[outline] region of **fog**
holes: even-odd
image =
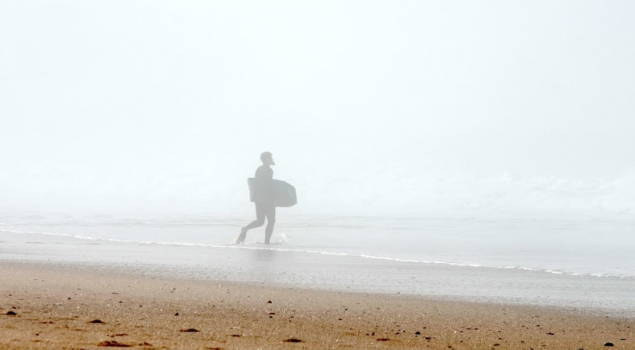
[[[271,151],[276,161],[275,176],[297,186],[299,205],[284,212],[290,215],[465,215],[591,213],[599,215],[635,215],[635,3],[626,1],[495,2],[407,1],[288,2],[72,1],[1,1],[0,6],[0,209],[68,213],[252,215],[245,178],[252,176],[262,151]]]

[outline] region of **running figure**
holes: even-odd
[[[252,199],[255,203],[256,213],[256,220],[241,229],[240,235],[237,239],[236,244],[243,244],[248,230],[254,228],[261,227],[264,223],[266,217],[267,225],[265,231],[265,244],[269,244],[272,235],[275,222],[276,211],[275,202],[275,194],[273,184],[273,170],[270,166],[275,165],[271,152],[264,152],[260,156],[262,163],[257,169],[255,173],[256,182],[252,194]]]

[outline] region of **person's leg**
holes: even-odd
[[[255,203],[256,211],[256,220],[252,222],[246,226],[242,228],[239,236],[235,244],[240,244],[244,243],[246,237],[247,231],[253,228],[259,227],[264,224],[265,216],[266,211],[264,206],[257,202]]]
[[[275,205],[269,205],[265,213],[267,220],[267,224],[265,232],[265,244],[269,244],[270,243],[270,239],[272,235],[276,218],[276,210]]]

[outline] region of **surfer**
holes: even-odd
[[[273,170],[270,166],[275,165],[271,152],[263,152],[260,156],[262,165],[258,167],[255,173],[255,177],[260,184],[258,193],[254,196],[253,201],[255,202],[256,214],[256,220],[241,229],[240,235],[237,239],[236,244],[240,244],[244,243],[246,237],[247,231],[253,228],[261,227],[264,223],[266,217],[267,225],[265,231],[265,243],[269,245],[275,222],[276,211],[275,202],[275,192],[273,186]]]

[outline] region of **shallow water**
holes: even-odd
[[[264,228],[250,230],[244,249],[268,249],[316,254],[349,256],[367,260],[387,260],[540,271],[558,274],[608,276],[635,278],[635,260],[631,254],[635,249],[635,220],[626,219],[586,218],[444,218],[322,217],[308,220],[295,217],[286,217],[280,210],[271,246],[264,246]],[[14,234],[37,233],[55,236],[67,236],[89,241],[127,242],[224,248],[229,249],[240,229],[251,218],[218,218],[207,216],[189,216],[154,218],[82,217],[4,214],[0,219],[0,230]]]
[[[176,278],[239,282],[370,293],[387,293],[478,301],[565,307],[585,310],[590,312],[630,318],[635,317],[635,278],[585,276],[516,269],[506,269],[380,259],[329,253],[322,254],[254,244],[241,247],[173,244],[141,243],[74,238],[70,236],[33,233],[12,233],[0,231],[0,261],[32,261],[50,264],[77,264],[103,268],[113,271],[126,271],[148,275],[157,275]]]

